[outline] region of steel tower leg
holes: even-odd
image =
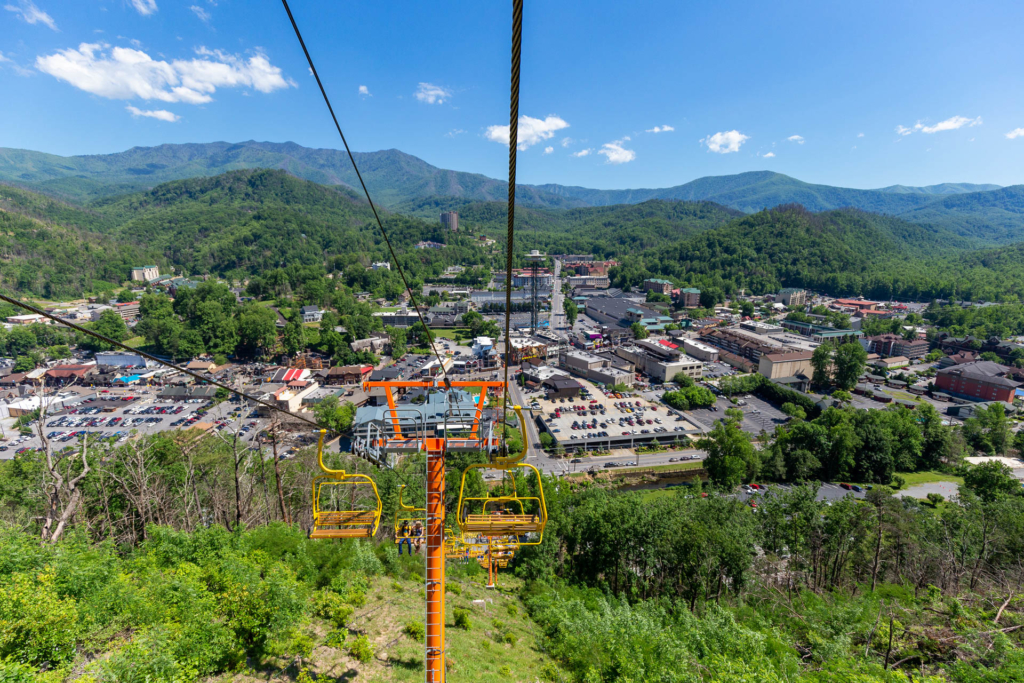
[[[445,557],[443,548],[445,473],[445,456],[443,442],[428,446],[427,455],[426,540],[426,561],[427,565],[426,590],[426,683],[443,683],[445,679]]]

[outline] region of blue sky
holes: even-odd
[[[522,77],[519,181],[601,188],[666,187],[704,176],[768,169],[817,183],[856,187],[953,182],[1023,183],[1024,173],[1024,53],[1019,49],[1024,3],[884,2],[540,2],[526,0]],[[0,146],[34,149],[63,155],[111,152],[169,142],[265,140],[334,148],[340,146],[280,3],[270,0],[0,0]],[[398,148],[438,166],[504,178],[508,164],[501,126],[508,123],[510,3],[485,0],[439,3],[293,0],[294,11],[352,146],[359,151]]]

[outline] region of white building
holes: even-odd
[[[132,268],[131,277],[132,281],[136,281],[147,282],[160,277],[159,268],[155,265],[149,265],[145,266]]]
[[[380,270],[385,269],[390,271],[391,267],[390,262],[386,261],[382,261],[378,262],[374,262],[370,265],[372,270]]]
[[[682,342],[684,349],[688,355],[705,362],[717,362],[719,355],[718,349],[698,341],[689,339],[683,339]]]
[[[320,322],[324,312],[320,310],[318,306],[313,305],[309,306],[302,306],[301,311],[304,323]]]

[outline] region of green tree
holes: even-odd
[[[805,420],[807,416],[805,410],[800,406],[790,402],[782,403],[780,410],[785,414],[795,419]]]
[[[72,354],[67,344],[61,344],[48,347],[47,354],[50,358],[57,360],[72,358]]]
[[[813,369],[812,382],[816,387],[825,387],[831,384],[833,368],[835,348],[829,343],[823,343],[815,349],[812,354],[811,363]]]
[[[673,376],[672,381],[680,387],[683,388],[694,386],[695,384],[694,380],[688,375],[682,372],[678,372]]]
[[[266,307],[251,302],[241,309],[237,317],[238,351],[250,356],[267,354],[273,349],[277,339],[276,316],[273,311]]]
[[[752,318],[755,314],[755,307],[753,303],[748,301],[741,301],[739,307],[740,305],[740,311],[742,316],[750,317]]]
[[[407,353],[407,348],[406,333],[404,329],[400,329],[389,326],[385,329],[391,341],[391,357],[398,360],[404,357]]]
[[[831,395],[833,399],[839,401],[843,403],[848,403],[852,401],[852,394],[846,390],[838,389],[833,391]]]
[[[38,345],[38,340],[36,336],[27,326],[19,326],[13,327],[7,337],[7,353],[14,356],[26,354]]]
[[[91,326],[94,331],[119,343],[128,337],[128,330],[124,321],[115,310],[106,310],[101,313],[100,318]],[[90,336],[83,341],[82,346],[93,351],[110,351],[115,346]]]
[[[834,355],[834,376],[836,384],[842,389],[849,390],[855,386],[860,375],[863,371],[867,358],[867,353],[859,343],[851,342],[839,346]]]
[[[578,316],[579,309],[575,301],[568,297],[563,298],[563,308],[569,327],[574,326]]]
[[[15,372],[27,372],[36,368],[36,364],[32,357],[25,355],[19,355],[16,359],[12,369]]]
[[[757,477],[760,467],[760,461],[752,443],[740,427],[743,417],[742,410],[728,409],[724,420],[718,422],[710,432],[698,441],[696,445],[708,453],[704,463],[711,481],[726,488],[734,487],[743,481],[750,481]]]
[[[635,322],[631,324],[630,328],[632,331],[635,338],[639,340],[646,339],[648,335],[647,329],[639,322]]]
[[[306,349],[306,342],[304,330],[301,323],[289,322],[283,330],[282,341],[285,351],[290,355],[295,355]]]
[[[1010,468],[997,461],[989,461],[970,466],[964,474],[964,486],[985,502],[991,503],[1001,498],[1021,492],[1021,483],[1014,475]]]
[[[940,349],[933,349],[925,356],[925,360],[929,362],[935,362],[946,356]]]
[[[317,423],[336,434],[343,434],[349,431],[354,421],[356,407],[350,402],[340,403],[337,396],[328,396],[314,406],[313,411]]]

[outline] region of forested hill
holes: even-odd
[[[636,285],[651,275],[671,276],[679,283],[732,292],[741,287],[756,293],[773,292],[784,286],[800,286],[836,295],[859,295],[878,299],[901,298],[925,300],[953,295],[994,301],[1004,297],[1016,298],[1024,285],[1024,262],[1016,258],[1022,250],[1017,246],[981,251],[961,250],[969,242],[943,230],[849,209],[815,214],[799,206],[787,206],[753,214],[648,253],[627,257],[623,266],[613,271],[613,285]]]
[[[634,204],[656,199],[671,201],[709,201],[747,213],[795,202],[814,212],[851,207],[882,214],[899,215],[912,222],[935,224],[997,244],[1024,239],[1024,201],[1018,188],[1000,188],[991,184],[945,183],[925,187],[891,186],[879,189],[854,189],[809,183],[772,171],[756,171],[733,175],[703,177],[681,185],[662,188],[603,190],[554,184],[517,186],[517,199],[521,205],[542,208],[564,208]],[[0,179],[80,202],[149,189],[167,181],[203,176],[213,176],[239,169],[268,168],[284,170],[297,177],[326,185],[357,187],[357,180],[347,155],[340,150],[307,148],[297,144],[248,141],[178,144],[134,148],[116,154],[64,157],[27,150],[0,148]],[[451,197],[437,209],[457,208],[463,202],[504,201],[507,195],[506,182],[483,175],[439,168],[416,157],[394,149],[354,154],[376,202],[394,210]]]
[[[146,189],[168,181],[201,176],[212,176],[239,169],[268,168],[284,170],[297,177],[326,185],[345,185],[358,188],[358,181],[346,152],[332,149],[310,149],[297,144],[248,141],[239,143],[218,142],[162,145],[155,147],[136,147],[117,154],[64,157],[27,150],[0,148],[0,179],[81,201]],[[507,196],[507,183],[478,174],[438,168],[414,156],[393,149],[353,154],[376,202],[388,207],[410,199],[441,195],[470,198],[476,201],[501,200]],[[549,194],[522,184],[516,188],[520,201],[538,206],[564,207],[579,206],[585,203]]]
[[[674,242],[702,231],[721,226],[745,214],[711,202],[696,202],[649,200],[642,203],[600,207],[588,207],[563,210],[517,207],[515,217],[524,245],[550,253],[592,253],[600,257],[616,257],[624,254],[635,253]],[[507,225],[507,204],[503,202],[475,202],[448,197],[441,197],[401,204],[397,210],[430,220],[447,207],[458,209],[461,230],[484,231],[494,235],[504,233]]]
[[[278,170],[242,170],[216,176],[173,181],[144,192],[105,199],[81,208],[14,187],[0,186],[0,224],[4,231],[0,244],[0,287],[50,298],[66,298],[113,288],[129,278],[131,267],[154,262],[167,272],[196,276],[208,274],[239,279],[284,266],[311,266],[341,269],[386,258],[386,247],[367,204],[348,189],[332,188],[296,178]],[[381,215],[404,266],[414,275],[460,263],[481,263],[486,257],[480,248],[455,238],[445,250],[415,250],[410,247],[420,240],[445,240],[439,224],[381,211]]]

